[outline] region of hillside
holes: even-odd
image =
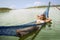
[[[31,8],[45,8],[49,6],[35,6],[33,7],[28,7],[28,9]],[[60,7],[60,5],[51,5],[51,7]]]
[[[13,9],[7,8],[0,8],[0,13],[8,12]]]

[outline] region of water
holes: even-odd
[[[18,10],[13,10],[8,13],[2,14],[0,16],[0,25],[4,25],[2,26],[9,25],[7,26],[12,25],[18,25],[30,22],[34,21],[37,14],[39,13],[39,14],[43,12],[44,12],[45,9],[22,9]]]
[[[19,25],[31,22],[35,20],[36,20],[36,15],[41,14],[47,9],[45,8],[34,8],[32,9],[22,9],[16,10],[12,10],[8,13],[0,14],[0,26],[3,26],[1,25],[5,26],[18,25]],[[41,30],[35,39],[36,40],[60,40],[60,10],[56,9],[58,8],[52,7],[50,9],[49,16],[52,20],[52,23],[51,30],[47,27]],[[6,36],[0,36],[0,40],[18,40],[19,38],[18,37]]]

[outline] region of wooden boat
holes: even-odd
[[[29,23],[27,24],[15,26],[0,26],[0,36],[4,35],[9,36],[16,36],[16,31],[17,29],[21,29],[29,27],[33,27],[31,26],[36,27],[34,26],[41,25],[42,26],[44,24],[37,24]]]

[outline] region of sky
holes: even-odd
[[[60,5],[60,0],[6,0],[0,0],[0,9],[2,7],[6,7],[16,9],[24,8],[36,6],[47,5],[48,5],[48,2],[50,1],[51,3],[52,4],[57,5],[55,4]]]

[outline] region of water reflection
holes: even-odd
[[[48,22],[50,23],[46,23],[42,26],[41,26],[39,30],[33,31],[33,32],[26,35],[22,37],[21,36],[19,40],[24,40],[31,36],[33,37],[28,39],[29,40],[29,39],[32,40],[34,40],[38,34],[41,30],[42,29],[46,27],[47,25],[50,30],[52,23],[53,22]],[[38,25],[37,24],[37,26],[38,26]]]
[[[49,30],[53,29],[51,28],[52,22],[48,22],[50,23],[47,23],[48,29]]]

